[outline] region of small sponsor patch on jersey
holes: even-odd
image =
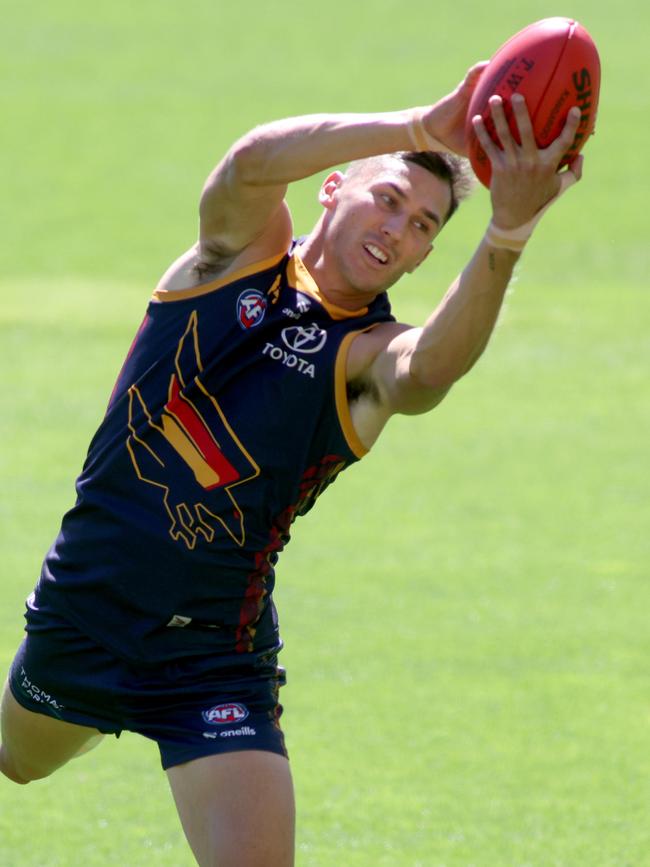
[[[290,307],[284,307],[282,310],[283,315],[296,320],[300,319],[302,314],[306,313],[310,310],[311,304],[310,299],[297,293],[296,300],[296,310],[294,310]]]
[[[310,309],[311,305],[310,299],[304,296],[299,294],[297,297],[296,305],[300,313],[306,313]]]
[[[263,321],[267,307],[267,299],[263,293],[253,288],[242,291],[237,300],[237,315],[238,321],[241,327],[246,330],[250,329],[258,325]]]
[[[214,706],[208,710],[202,712],[202,716],[205,722],[212,725],[229,725],[241,723],[249,716],[249,711],[244,705],[237,703],[225,703]]]

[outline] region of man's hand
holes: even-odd
[[[580,110],[574,107],[570,111],[562,133],[545,149],[538,149],[524,97],[515,93],[511,100],[521,144],[517,142],[508,125],[501,96],[490,97],[491,116],[502,147],[496,144],[488,133],[480,114],[473,118],[474,129],[481,145],[490,160],[492,168],[492,178],[490,188],[494,224],[504,230],[517,228],[527,223],[560,192],[562,184],[558,168],[562,159],[572,143],[580,121]],[[578,180],[581,173],[582,158],[578,158],[570,168]]]
[[[484,69],[488,64],[487,60],[476,64],[470,68],[464,79],[455,90],[440,100],[422,113],[422,122],[427,133],[437,139],[452,151],[463,156],[467,156],[467,149],[465,135],[465,122],[470,100],[473,92]]]

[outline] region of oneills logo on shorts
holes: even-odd
[[[247,330],[252,328],[260,324],[264,318],[267,307],[267,301],[263,293],[255,289],[247,289],[240,294],[237,300],[237,315],[238,321],[241,327]]]
[[[237,703],[226,703],[215,706],[208,710],[202,712],[202,716],[205,722],[212,725],[218,725],[235,724],[243,722],[249,715],[249,711],[244,705]]]
[[[203,732],[203,737],[207,739],[214,740],[221,738],[228,738],[246,736],[256,736],[256,729],[250,726],[241,726],[240,728],[234,729],[227,729],[219,731],[215,731]]]

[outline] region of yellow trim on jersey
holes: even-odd
[[[335,365],[335,400],[338,417],[343,432],[349,446],[359,460],[366,455],[369,450],[361,441],[353,425],[347,393],[347,370],[346,370],[348,350],[354,338],[367,329],[362,329],[348,333],[342,340],[338,350]]]
[[[235,281],[272,267],[280,262],[286,253],[281,253],[242,268],[206,284],[177,290],[155,289],[151,300],[162,302],[170,302],[195,298],[217,290]]]
[[[365,315],[368,311],[367,306],[351,311],[333,304],[326,299],[306,267],[298,255],[294,253],[290,258],[287,269],[287,279],[290,286],[297,290],[314,297],[324,308],[332,319],[340,321]]]

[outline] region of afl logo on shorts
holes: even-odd
[[[240,294],[237,300],[237,315],[238,321],[241,327],[246,330],[250,329],[260,324],[264,317],[267,306],[267,302],[263,293],[254,289],[247,289]]]
[[[226,703],[215,706],[208,710],[202,712],[202,716],[205,722],[212,725],[221,725],[239,723],[246,719],[249,715],[249,711],[244,705],[237,703]]]

